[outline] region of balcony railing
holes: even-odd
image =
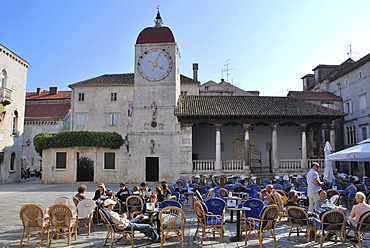
[[[11,96],[12,90],[7,88],[1,87],[0,88],[0,100],[1,104],[6,105],[10,104],[12,101]]]
[[[314,162],[319,162],[320,166],[319,172],[323,172],[325,167],[325,159],[307,159],[307,165],[303,165],[303,160],[299,159],[285,159],[283,160],[279,160],[279,169],[278,174],[290,172],[288,173],[305,173],[310,169],[310,165]],[[221,163],[221,170],[226,172],[239,172],[244,170],[245,166],[245,160],[222,160]],[[215,160],[193,160],[193,172],[210,172],[215,170]],[[268,169],[269,166],[265,168],[263,166],[262,169]]]

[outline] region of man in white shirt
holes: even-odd
[[[313,212],[314,209],[313,208],[314,203],[319,197],[319,196],[318,192],[324,184],[324,182],[321,182],[319,178],[318,172],[317,172],[320,165],[316,162],[315,162],[311,164],[311,170],[308,172],[307,176],[307,180],[308,188],[307,192],[309,199],[309,205],[308,212]]]
[[[132,226],[135,231],[139,231],[143,233],[147,236],[151,238],[152,241],[156,242],[159,240],[159,236],[153,228],[148,224],[144,224],[140,223],[140,220],[135,219],[131,221],[130,221],[126,218],[126,214],[124,213],[120,215],[116,212],[113,211],[114,206],[117,202],[114,201],[110,199],[108,199],[104,201],[104,205],[109,213],[114,224],[118,225],[121,228],[128,231],[131,227]]]

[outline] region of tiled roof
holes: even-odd
[[[159,43],[174,43],[175,41],[174,36],[171,30],[167,27],[150,27],[146,28],[139,34],[137,39],[136,44],[140,44]]]
[[[355,62],[350,58],[348,59],[338,66],[320,80],[322,81],[327,79],[332,80],[335,78],[337,78],[345,74],[346,73],[342,73],[348,70],[347,69],[351,67]]]
[[[37,92],[27,92],[26,95],[26,99],[27,101],[38,100],[56,100],[67,99],[71,99],[71,91],[58,91],[58,93],[56,94],[50,94],[50,91],[44,90],[46,91],[41,91],[40,94],[37,94]]]
[[[107,74],[93,78],[79,82],[69,85],[70,88],[73,88],[75,86],[93,86],[124,85],[133,85],[134,83],[134,74],[132,73],[128,73],[124,74]],[[199,82],[195,81],[192,79],[181,74],[180,79],[180,80],[182,84],[194,83],[199,84]]]
[[[291,97],[304,100],[323,101],[341,101],[341,98],[332,93],[328,92],[321,92],[301,91],[289,91],[287,96],[290,97]]]
[[[71,107],[71,103],[45,103],[43,104],[26,104],[25,109],[25,117],[26,119],[39,118],[49,118],[53,119],[60,118],[64,118],[70,110]]]
[[[342,76],[359,67],[369,62],[370,60],[370,53],[363,57],[359,60],[355,62],[354,63],[352,59],[349,59],[342,63],[341,65],[328,75],[329,80],[332,81]]]
[[[183,75],[180,75],[180,80],[181,84],[187,84],[191,83],[200,84],[200,82],[198,81],[193,80],[193,79]]]
[[[100,86],[111,85],[130,85],[134,83],[134,74],[132,73],[129,73],[125,74],[107,74],[96,77],[79,82],[69,85],[70,88],[73,88],[75,86],[97,86],[102,85]]]
[[[180,96],[175,114],[180,117],[186,117],[227,116],[231,117],[235,116],[254,117],[309,117],[313,116],[332,117],[340,117],[345,115],[342,112],[317,105],[301,100],[288,97],[270,97],[248,96],[188,96]]]

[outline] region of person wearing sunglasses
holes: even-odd
[[[99,203],[104,200],[107,199],[107,195],[109,191],[105,186],[105,184],[101,182],[100,184],[99,182],[98,188],[95,192],[93,199],[93,200],[98,202]]]
[[[307,193],[309,200],[309,205],[308,212],[313,212],[314,210],[314,202],[319,198],[319,194],[318,193],[324,184],[324,182],[320,181],[320,178],[318,172],[319,167],[319,163],[315,162],[311,164],[311,168],[307,175],[307,182],[308,186],[307,189]]]

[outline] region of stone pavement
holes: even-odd
[[[79,183],[64,185],[57,184],[45,185],[41,184],[39,179],[31,178],[31,179],[20,183],[0,185],[0,189],[2,201],[0,201],[0,248],[5,247],[18,247],[20,240],[22,229],[22,224],[19,218],[19,211],[22,205],[29,203],[39,204],[45,208],[51,206],[56,198],[63,196],[67,196],[70,198],[76,193]],[[319,243],[312,241],[307,243],[304,235],[297,236],[293,233],[289,241],[287,239],[290,226],[289,222],[283,220],[276,228],[278,247],[319,247]],[[103,225],[95,225],[95,231],[92,231],[91,235],[87,236],[85,227],[79,228],[79,234],[76,242],[72,236],[71,247],[103,247],[103,241],[107,231]],[[237,242],[230,242],[229,238],[235,235],[236,223],[226,223],[225,230],[225,236],[221,244],[218,237],[214,241],[210,235],[206,236],[203,246],[219,248],[222,247],[244,247],[244,240]],[[185,243],[184,247],[201,247],[197,240],[193,242],[193,237],[196,227],[196,219],[194,214],[186,206],[187,221],[185,235]],[[135,247],[160,247],[159,243],[153,243],[139,234],[135,235]],[[52,242],[52,247],[67,247],[67,242],[66,237]],[[30,242],[22,246],[24,247],[39,247],[40,243],[38,237],[33,237]],[[88,188],[86,196],[92,198],[97,186],[96,184],[87,184]],[[167,241],[165,247],[180,247],[179,242],[175,239]],[[254,237],[249,240],[248,247],[259,247],[259,241]],[[339,242],[336,246],[334,241],[325,241],[324,247],[343,247]],[[263,245],[265,247],[274,247],[273,240],[265,238]],[[357,243],[347,240],[344,247],[356,247]],[[124,245],[124,241],[120,241],[113,247],[130,247],[130,244]],[[106,186],[112,190],[117,191],[119,185],[108,185]],[[370,247],[369,236],[363,243],[363,247]],[[158,184],[150,184],[151,189]],[[226,218],[230,218],[228,212]]]

